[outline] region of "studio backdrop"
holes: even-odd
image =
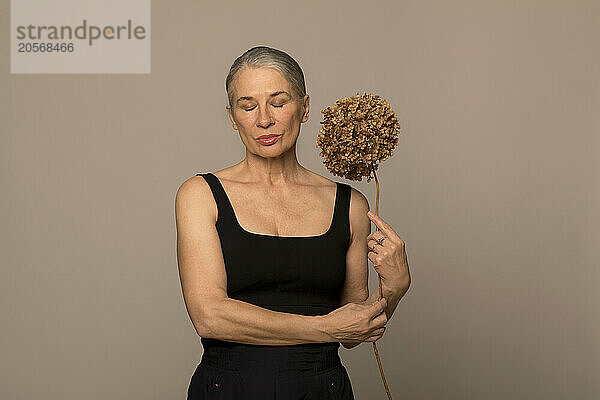
[[[304,71],[310,106],[309,120],[302,125],[297,144],[298,161],[311,171],[361,190],[375,210],[375,183],[349,180],[330,174],[316,146],[324,109],[340,98],[370,92],[388,100],[402,128],[394,155],[380,165],[378,176],[381,186],[379,213],[405,240],[412,281],[377,345],[393,399],[600,399],[600,267],[600,131],[600,4],[595,1],[365,1],[293,2],[123,1],[65,1],[0,0],[0,214],[0,293],[1,341],[0,398],[10,400],[45,399],[184,399],[191,374],[204,352],[184,305],[177,268],[174,202],[177,188],[194,174],[216,171],[241,161],[245,150],[226,113],[225,77],[233,60],[252,46],[267,45],[291,54]],[[339,350],[358,400],[387,398],[370,342]],[[369,289],[377,290],[377,274],[369,264]],[[79,37],[61,36],[61,25],[77,30]]]

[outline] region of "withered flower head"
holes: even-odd
[[[366,94],[360,95],[358,92],[356,96],[341,98],[333,105],[321,111],[324,117],[317,141],[317,147],[321,148],[320,155],[324,157],[323,161],[326,167],[332,174],[351,180],[361,181],[363,176],[367,176],[367,182],[371,182],[373,170],[377,170],[379,162],[384,161],[393,154],[393,150],[397,145],[400,125],[388,102],[373,94]]]

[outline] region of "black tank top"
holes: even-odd
[[[346,275],[346,254],[350,240],[349,209],[351,188],[348,184],[337,182],[333,216],[328,230],[321,235],[307,236],[279,236],[254,233],[247,231],[240,225],[227,195],[219,179],[213,174],[209,172],[196,174],[203,177],[209,185],[218,208],[216,227],[220,239],[227,277],[227,291],[228,297],[246,302],[275,311],[313,316],[326,314],[339,307],[339,299]],[[204,346],[223,341],[210,338],[200,338]]]

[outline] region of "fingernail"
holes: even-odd
[[[370,211],[368,211],[368,215],[371,216],[375,216],[373,215],[375,214]]]

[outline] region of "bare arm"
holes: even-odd
[[[403,285],[399,285],[391,289],[389,289],[384,286],[382,286],[383,297],[385,297],[387,301],[387,305],[385,308],[385,312],[389,322],[389,320],[394,312],[400,300],[408,290],[409,286]],[[374,302],[379,300],[379,287],[370,294],[368,299],[363,302],[358,303],[368,305]]]
[[[366,236],[370,233],[371,223],[366,214],[369,209],[368,199],[358,190],[352,188],[351,193],[349,216],[350,222],[350,231],[351,235],[350,244],[346,254],[346,277],[340,300],[340,306],[350,303],[369,304],[377,300],[374,296],[369,296],[368,279],[368,262],[366,244]],[[344,342],[340,342],[345,348],[350,349],[361,343]]]
[[[322,316],[306,316],[274,311],[228,297],[226,274],[219,236],[215,226],[217,215],[217,207],[209,187],[203,177],[197,176],[189,179],[181,185],[177,193],[175,204],[177,235],[177,255],[179,272],[186,309],[199,336],[235,342],[262,345],[286,345],[316,342],[331,342],[335,341],[326,331]]]
[[[368,279],[369,272],[367,255],[368,251],[366,238],[371,232],[371,222],[366,214],[369,209],[368,199],[359,191],[353,188],[352,189],[350,208],[351,241],[346,257],[346,264],[347,266],[346,277],[340,303],[341,306],[350,302],[367,305],[371,304],[379,300],[379,290],[378,286],[369,296]],[[397,287],[390,288],[382,287],[383,295],[387,301],[387,305],[385,311],[388,321],[393,313],[398,303],[408,289],[399,284]],[[361,343],[349,342],[341,342],[345,348],[350,349]]]
[[[226,298],[220,301],[211,301],[205,312],[206,317],[201,336],[242,343],[265,345],[287,345],[307,343],[330,342],[335,342],[326,332],[320,316],[307,316],[273,311],[245,302],[230,298]]]

